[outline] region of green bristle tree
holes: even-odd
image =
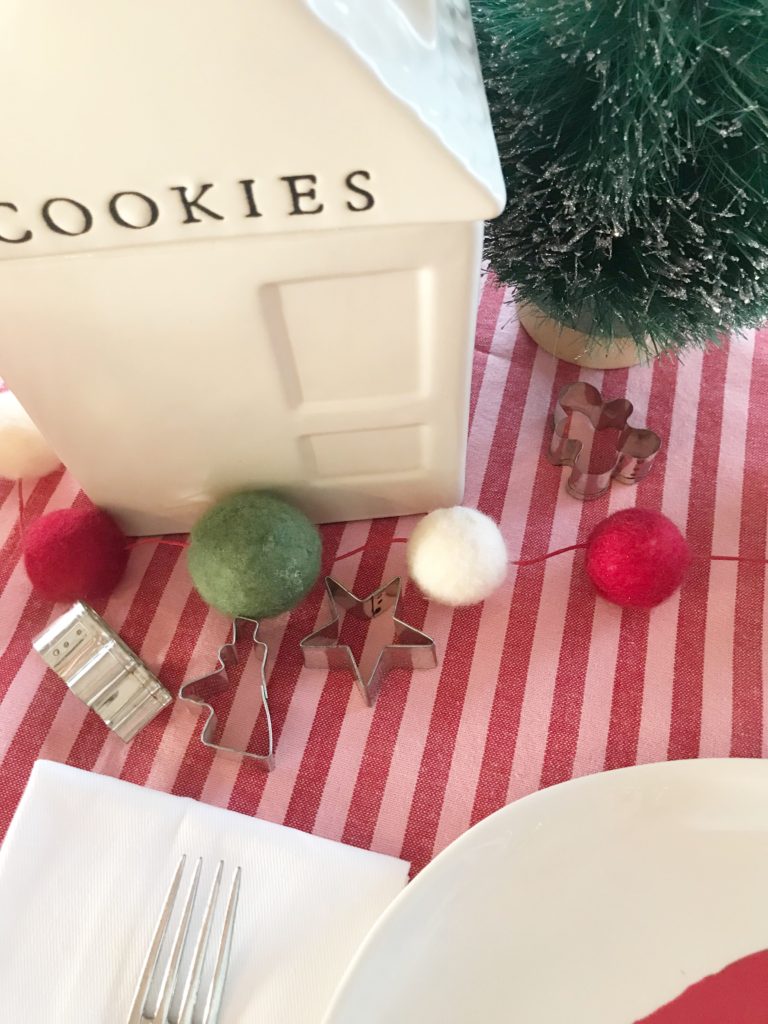
[[[516,287],[519,299],[539,306],[548,316],[591,334],[595,344],[609,344],[612,337],[631,336],[649,355],[715,340],[723,331],[756,326],[768,317],[768,0],[473,0],[478,41],[508,192],[506,213],[489,225],[488,256],[500,279]]]

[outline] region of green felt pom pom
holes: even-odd
[[[321,540],[318,530],[298,509],[270,492],[245,492],[224,499],[205,514],[192,530],[188,555],[189,570],[196,588],[206,603],[231,617],[242,616],[259,619],[275,616],[296,606],[312,587],[319,575],[321,560]]]

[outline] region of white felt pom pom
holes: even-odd
[[[502,535],[496,523],[487,516],[475,509],[458,506],[451,508],[439,509],[427,515],[414,529],[407,546],[407,562],[411,577],[427,597],[450,606],[470,605],[482,601],[501,585],[507,573],[508,555]]]
[[[60,465],[60,460],[47,443],[32,420],[11,392],[4,391],[0,393],[0,478],[16,480],[41,477],[50,473]]]

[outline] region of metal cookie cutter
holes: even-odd
[[[123,740],[128,742],[172,701],[172,696],[120,638],[92,608],[83,602],[77,602],[33,641],[33,647],[43,659],[63,680],[74,694],[101,717],[107,726]]]
[[[554,429],[548,457],[551,463],[557,466],[568,465],[573,466],[566,485],[571,495],[582,500],[597,498],[609,489],[612,479],[628,484],[636,484],[650,472],[655,457],[661,446],[661,438],[651,430],[634,428],[627,423],[635,408],[626,398],[604,402],[601,393],[590,384],[580,381],[567,385],[560,393],[554,411]],[[590,472],[591,448],[580,439],[569,436],[569,427],[576,416],[585,418],[591,428],[592,435],[604,430],[617,431],[615,456],[608,467],[603,466],[596,472]]]
[[[431,637],[397,618],[395,614],[401,591],[401,579],[397,577],[365,598],[359,598],[332,577],[326,577],[325,584],[332,615],[331,620],[301,641],[305,665],[312,669],[339,669],[351,672],[367,706],[373,706],[388,671],[396,668],[429,669],[437,666],[436,645]],[[340,643],[340,623],[342,611],[347,611],[359,618],[371,620],[391,609],[394,637],[392,642],[383,646],[368,677],[364,678],[359,664],[348,645]]]
[[[213,672],[187,682],[181,687],[178,695],[181,702],[192,706],[191,711],[202,706],[207,714],[200,735],[201,744],[214,751],[234,756],[248,758],[270,771],[274,768],[274,743],[272,722],[269,708],[266,676],[267,644],[257,638],[259,627],[258,621],[238,616],[232,623],[231,639],[219,648],[217,668]],[[268,748],[266,753],[258,754],[245,750],[240,750],[214,742],[218,724],[217,715],[208,701],[209,697],[226,691],[237,684],[230,676],[230,669],[239,662],[238,645],[244,636],[256,648],[259,668],[261,698],[266,721],[268,737]]]

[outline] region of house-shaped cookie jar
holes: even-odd
[[[462,499],[470,373],[483,223],[504,205],[504,189],[476,53],[468,0],[0,0],[4,140],[0,187],[0,373],[94,502],[115,512],[132,534],[187,530],[214,499],[240,488],[270,487],[293,499],[318,522],[419,512]]]

